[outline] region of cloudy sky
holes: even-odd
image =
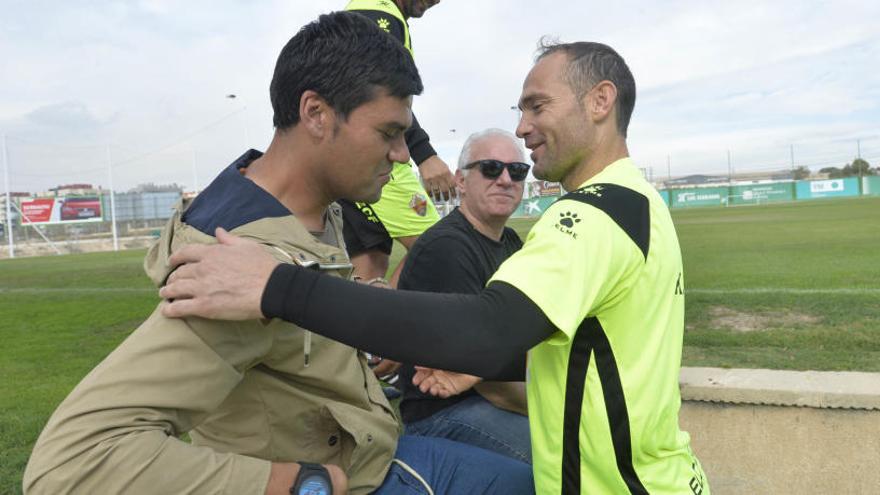
[[[537,41],[546,34],[564,41],[588,40],[608,43],[624,56],[637,79],[638,97],[628,140],[632,157],[656,178],[694,173],[727,173],[728,149],[734,171],[779,170],[794,164],[814,168],[844,165],[859,153],[877,166],[880,156],[880,2],[840,0],[830,1],[700,1],[682,0],[597,2],[494,0],[444,0],[423,18],[410,21],[416,59],[427,89],[413,106],[443,159],[453,164],[467,134],[488,127],[514,128],[518,114],[514,111],[523,78],[531,66]],[[272,135],[268,86],[278,51],[299,27],[322,13],[343,7],[346,0],[182,1],[5,0],[0,25],[0,134],[6,135],[10,187],[15,191],[34,191],[74,181],[108,185],[110,163],[115,188],[123,190],[145,182],[203,186],[246,147],[264,149]]]

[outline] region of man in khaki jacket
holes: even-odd
[[[456,442],[400,437],[399,422],[364,359],[352,348],[277,319],[231,322],[193,318],[178,320],[162,317],[160,307],[73,390],[52,416],[36,444],[24,476],[24,490],[29,493],[301,493],[304,472],[318,477],[336,493],[395,493],[414,488],[419,493],[529,493],[533,491],[529,466]],[[167,258],[185,245],[214,243],[217,226],[259,242],[280,261],[309,266],[333,276],[348,277],[351,269],[342,240],[340,211],[332,201],[341,197],[376,201],[393,163],[410,159],[403,135],[411,120],[411,96],[422,91],[421,81],[409,55],[391,38],[356,13],[334,13],[306,26],[281,50],[270,90],[276,133],[265,154],[250,149],[227,168],[195,200],[183,202],[148,255],[144,265],[152,280],[161,286],[171,271]],[[302,465],[299,461],[324,464],[324,468]],[[179,439],[188,432],[192,443]]]

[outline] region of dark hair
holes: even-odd
[[[633,75],[622,57],[610,47],[601,43],[589,42],[560,43],[543,39],[539,44],[537,60],[556,52],[564,52],[568,57],[568,65],[565,72],[565,78],[579,100],[600,81],[608,80],[615,85],[618,93],[615,105],[617,109],[617,129],[622,136],[626,138],[628,125],[633,111],[636,97],[636,88]]]
[[[270,88],[270,96],[274,114],[272,124],[281,131],[298,124],[300,98],[306,90],[314,90],[344,119],[357,107],[373,99],[380,88],[386,90],[389,95],[401,98],[422,93],[423,86],[412,57],[399,42],[362,15],[351,12],[336,12],[319,16],[317,20],[305,25],[283,48],[278,58]]]

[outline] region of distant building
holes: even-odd
[[[747,172],[735,174],[731,177],[725,176],[696,174],[663,181],[662,183],[665,188],[704,187],[727,185],[738,185],[761,184],[779,182],[794,181],[792,171],[788,170],[782,171],[773,171]]]
[[[47,195],[51,197],[82,196],[91,196],[100,195],[101,191],[100,187],[96,188],[91,184],[80,183],[74,184],[60,185],[54,188],[50,188]]]
[[[716,176],[698,174],[667,180],[664,182],[667,187],[679,187],[698,186],[722,184],[727,184],[729,181],[728,177],[724,176]]]
[[[118,193],[114,195],[116,218],[117,222],[130,221],[163,220],[171,217],[174,207],[181,198],[183,194],[177,190],[167,192],[140,192]],[[110,220],[111,214],[109,194],[103,196],[103,206],[105,213],[104,220]]]

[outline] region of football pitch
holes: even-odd
[[[682,246],[686,288],[686,319],[683,365],[791,369],[880,371],[880,197],[843,200],[821,200],[762,206],[673,210],[673,216]],[[143,251],[0,260],[0,378],[0,494],[20,492],[21,475],[34,441],[51,412],[78,381],[154,310],[159,298],[141,269]],[[534,220],[516,219],[510,223],[524,239]]]

